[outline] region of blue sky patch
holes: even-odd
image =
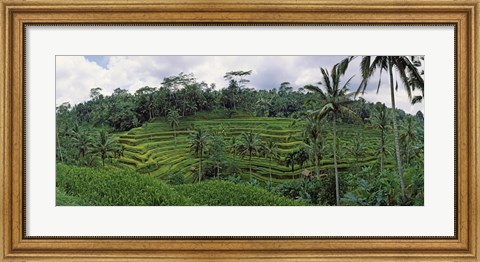
[[[109,60],[109,56],[102,56],[96,55],[93,55],[89,56],[84,56],[85,58],[86,59],[91,62],[94,62],[101,67],[106,68],[108,68],[107,67]]]

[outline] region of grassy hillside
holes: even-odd
[[[231,206],[278,206],[305,205],[303,202],[276,195],[260,187],[243,184],[236,184],[232,182],[216,180],[206,181],[201,183],[185,185],[171,185],[161,180],[148,175],[138,173],[132,170],[128,170],[111,167],[101,169],[95,168],[79,167],[61,164],[57,164],[56,199],[57,206],[72,206],[77,205],[100,206],[208,206],[216,205]]]
[[[188,136],[194,128],[201,128],[223,137],[227,143],[226,157],[227,161],[233,161],[240,170],[239,174],[247,174],[249,167],[248,158],[234,155],[227,149],[233,137],[238,137],[244,132],[252,131],[260,136],[263,141],[273,140],[278,146],[281,158],[272,162],[272,172],[273,182],[279,182],[292,179],[291,167],[287,167],[284,160],[286,154],[300,149],[303,145],[301,133],[301,122],[292,126],[293,120],[290,118],[252,117],[248,114],[238,114],[230,119],[225,117],[225,113],[201,112],[193,116],[181,118],[176,132],[177,138],[175,143],[173,130],[165,120],[157,120],[116,136],[117,141],[125,147],[124,156],[117,161],[118,165],[136,170],[141,173],[147,173],[155,177],[164,178],[171,174],[178,173],[183,174],[187,182],[191,180],[198,167],[199,161],[190,150]],[[340,171],[346,171],[354,166],[371,164],[376,161],[375,150],[378,146],[379,131],[368,127],[364,128],[356,125],[339,124],[339,146],[341,151],[342,147],[351,143],[354,138],[360,136],[365,146],[364,153],[359,161],[351,156],[339,157],[338,166]],[[253,156],[252,161],[252,168],[255,177],[262,181],[268,180],[270,169],[268,159],[261,156]],[[321,171],[325,173],[333,171],[333,156],[329,155],[331,151],[331,145],[327,143],[325,156],[321,163]],[[298,178],[302,171],[299,165],[295,165],[294,175]],[[309,160],[304,168],[314,170],[313,164]],[[326,141],[331,141],[331,132],[326,132]]]

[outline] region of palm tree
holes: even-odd
[[[62,148],[60,142],[58,129],[57,127],[56,135],[56,139],[58,147],[59,154],[61,162],[63,163],[63,159]]]
[[[336,197],[336,204],[340,205],[339,182],[337,160],[337,133],[336,126],[337,116],[339,112],[345,113],[350,115],[354,115],[356,114],[345,106],[352,102],[353,93],[348,93],[348,85],[353,77],[350,77],[345,83],[341,83],[341,78],[345,73],[348,67],[349,63],[353,57],[346,58],[339,63],[333,66],[330,73],[325,68],[321,68],[321,72],[324,80],[318,83],[326,90],[322,90],[320,87],[311,85],[305,86],[306,89],[320,96],[320,102],[325,102],[324,106],[319,109],[313,111],[310,113],[318,119],[321,119],[330,114],[333,118],[333,147],[334,165],[335,175]]]
[[[199,166],[198,178],[200,183],[202,176],[202,170],[203,152],[205,148],[207,145],[209,136],[206,132],[201,129],[197,129],[192,133],[190,135],[190,147],[195,153],[195,157],[199,157],[200,161]]]
[[[213,164],[214,172],[214,176],[220,177],[220,172],[221,166],[224,162],[224,157],[225,157],[224,153],[225,145],[224,140],[222,136],[214,135],[210,135],[210,139],[209,140],[207,153],[209,154],[209,161]]]
[[[74,146],[75,147],[76,147],[78,151],[76,157],[77,161],[81,158],[79,157],[84,157],[87,153],[90,146],[91,140],[89,136],[88,136],[86,132],[74,132],[74,136],[72,138]]]
[[[274,159],[278,159],[279,157],[279,152],[277,144],[274,141],[270,140],[264,145],[263,150],[263,156],[269,159],[269,170],[270,182],[272,182],[272,160]]]
[[[285,159],[286,165],[287,167],[291,167],[292,177],[293,180],[295,178],[294,173],[294,167],[296,159],[296,153],[294,152],[290,152],[286,154]]]
[[[388,124],[390,120],[390,114],[385,105],[381,104],[383,105],[376,106],[370,119],[371,122],[374,127],[378,128],[381,132],[379,149],[380,161],[380,170],[382,174],[383,172],[385,159],[387,153],[385,145],[385,131],[388,130],[389,126]]]
[[[306,148],[302,148],[295,152],[295,159],[298,164],[300,167],[301,172],[303,172],[303,167],[305,163],[309,158],[309,155]]]
[[[390,94],[393,114],[392,119],[397,167],[402,193],[402,198],[405,203],[408,199],[404,182],[402,161],[400,149],[398,129],[396,115],[395,92],[398,88],[398,81],[394,86],[394,76],[393,71],[396,71],[410,99],[412,99],[412,90],[419,89],[423,92],[424,82],[422,77],[414,63],[406,56],[377,56],[374,58],[371,56],[364,56],[360,65],[363,79],[358,88],[356,94],[364,93],[367,86],[368,81],[376,71],[380,72],[379,82],[377,88],[377,94],[381,84],[381,75],[383,71],[388,71],[390,86]]]
[[[105,161],[103,160],[108,157],[110,153],[114,151],[116,147],[115,142],[114,140],[110,139],[106,131],[102,131],[100,132],[99,133],[98,140],[93,143],[93,148],[92,153],[100,155],[100,156],[102,160],[102,165],[105,166]]]
[[[176,129],[179,125],[179,120],[180,116],[177,110],[175,109],[170,109],[167,115],[167,120],[169,123],[170,127],[172,127],[174,132],[175,147],[177,145],[176,136]]]
[[[318,177],[320,174],[320,162],[323,158],[323,152],[325,145],[325,140],[320,136],[314,139],[312,138],[308,138],[304,144],[309,156],[313,160],[315,167],[315,175]]]
[[[252,166],[251,159],[253,154],[255,154],[259,153],[262,147],[262,143],[260,137],[252,131],[251,131],[247,133],[242,133],[241,137],[241,141],[239,145],[239,149],[240,153],[242,156],[247,155],[249,156],[249,163],[250,179],[252,179]]]
[[[256,104],[256,108],[257,116],[269,117],[270,108],[272,104],[272,98],[269,99],[265,97],[261,97],[257,100]]]
[[[355,162],[356,172],[360,171],[359,170],[360,164],[360,160],[365,154],[366,148],[364,144],[361,139],[360,134],[356,133],[353,135],[353,139],[352,143],[345,148],[347,152],[351,154],[355,158]]]
[[[233,159],[235,160],[235,156],[237,155],[239,148],[239,144],[235,136],[233,136],[230,140],[230,142],[228,146],[229,152],[230,153],[233,155]]]
[[[320,172],[319,169],[320,165],[320,161],[322,157],[322,152],[324,145],[324,140],[321,136],[323,126],[321,122],[310,114],[309,114],[304,117],[305,121],[303,132],[303,135],[305,139],[305,146],[310,156],[310,158],[314,160],[315,168],[315,172],[318,177]]]
[[[418,124],[413,117],[408,117],[404,122],[402,126],[402,130],[400,132],[399,137],[400,143],[403,153],[402,155],[404,159],[403,159],[405,164],[409,164],[410,160],[411,160],[412,152],[411,148],[413,148],[417,142],[419,138],[418,129]]]

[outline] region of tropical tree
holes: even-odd
[[[181,90],[179,89],[181,88],[185,89],[188,85],[191,85],[195,83],[195,78],[193,74],[194,73],[186,74],[182,72],[179,75],[166,77],[163,80],[162,85],[168,89],[173,91],[174,98],[173,101],[175,105],[176,108],[178,108],[178,96]],[[186,97],[184,94],[181,98],[182,102],[182,116],[185,116],[186,106]],[[181,92],[184,93],[184,91]]]
[[[174,140],[175,146],[177,145],[176,134],[176,129],[179,125],[180,121],[179,123],[180,116],[177,110],[175,109],[170,109],[167,115],[167,121],[168,121],[171,128],[173,128],[174,134]]]
[[[190,146],[191,150],[193,150],[195,154],[195,157],[198,157],[200,161],[199,164],[198,179],[200,183],[202,176],[202,168],[203,154],[204,150],[207,145],[209,136],[208,133],[201,129],[197,129],[192,133],[190,135]]]
[[[274,159],[278,159],[279,157],[279,153],[278,146],[273,140],[269,140],[264,146],[262,151],[263,151],[264,158],[265,157],[269,159],[269,169],[270,183],[272,180],[272,160]]]
[[[262,143],[260,138],[258,134],[253,133],[253,131],[251,131],[247,133],[242,133],[241,138],[241,140],[239,146],[239,151],[242,156],[248,155],[249,157],[249,163],[250,179],[252,179],[252,165],[251,161],[253,154],[256,154],[260,152],[262,148]]]
[[[290,152],[286,154],[285,159],[285,163],[287,167],[291,167],[292,180],[293,179],[295,178],[294,173],[294,168],[296,160],[296,152]]]
[[[248,70],[250,71],[234,71],[226,72],[224,76],[224,79],[228,81],[229,85],[228,89],[231,94],[231,98],[230,98],[233,105],[233,110],[236,110],[238,101],[239,100],[238,95],[241,90],[246,84],[250,82],[246,77],[252,74],[252,70]]]
[[[102,94],[101,93],[102,89],[103,88],[98,87],[90,89],[90,98],[92,98],[92,100],[96,100],[102,98]]]
[[[313,161],[315,168],[315,175],[318,176],[320,175],[320,162],[323,158],[323,153],[325,146],[325,141],[322,137],[318,137],[315,139],[309,138],[305,141],[304,146],[307,151],[311,161]]]
[[[225,144],[224,140],[222,136],[214,135],[213,134],[210,138],[208,145],[209,160],[213,165],[214,169],[214,173],[218,178],[220,175],[220,171],[221,167],[224,162],[225,157],[224,153],[225,149]]]
[[[64,162],[63,152],[64,148],[60,145],[62,144],[60,140],[64,137],[68,135],[70,133],[69,126],[70,125],[72,121],[71,116],[71,108],[72,108],[69,102],[65,102],[60,105],[56,107],[56,141],[58,150],[58,154],[60,158],[61,162]]]
[[[256,114],[257,116],[261,116],[268,117],[269,115],[272,102],[272,98],[260,97],[256,103],[256,107],[255,105],[256,110]]]
[[[353,76],[343,83],[341,82],[341,78],[345,73],[348,68],[349,63],[353,58],[350,57],[343,60],[339,63],[333,66],[330,72],[330,74],[326,68],[321,68],[323,80],[318,83],[320,87],[312,85],[304,86],[307,90],[318,95],[320,102],[324,102],[324,104],[321,108],[311,111],[312,116],[318,119],[321,119],[329,115],[331,115],[333,119],[333,152],[334,162],[335,178],[336,204],[340,205],[339,179],[338,175],[337,154],[337,129],[336,127],[337,117],[340,112],[349,115],[356,116],[354,112],[349,109],[347,105],[352,102],[353,93],[349,93],[348,86]],[[310,100],[306,102],[312,103],[316,101]]]
[[[385,132],[388,130],[390,121],[390,114],[388,110],[385,105],[381,104],[380,104],[375,107],[375,108],[372,115],[371,116],[370,121],[372,125],[381,131],[380,139],[380,143],[378,151],[380,158],[380,170],[383,174],[384,167],[384,164],[387,153],[386,147],[385,144]]]
[[[390,92],[392,111],[393,113],[392,118],[396,159],[398,175],[402,192],[402,198],[405,203],[408,199],[403,176],[403,168],[399,140],[399,136],[397,122],[395,98],[395,90],[398,90],[398,82],[395,83],[394,74],[394,69],[403,85],[410,99],[412,99],[412,90],[419,89],[423,92],[424,88],[424,81],[418,69],[412,61],[406,56],[378,56],[374,57],[370,56],[364,56],[361,61],[362,80],[356,92],[356,96],[365,92],[369,78],[370,79],[377,70],[380,74],[377,89],[377,94],[381,86],[382,74],[383,71],[388,72],[390,85]]]
[[[147,116],[144,118],[148,121],[152,119],[153,117],[154,109],[155,105],[154,101],[154,97],[153,95],[157,88],[146,86],[139,89],[135,92],[135,96],[138,101],[139,109],[142,113],[142,115],[143,115]]]
[[[93,148],[92,153],[96,154],[100,156],[102,160],[102,165],[105,166],[105,159],[110,156],[111,153],[115,150],[116,146],[116,145],[115,141],[111,139],[108,135],[106,131],[102,130],[104,131],[100,131],[97,139],[92,145]]]
[[[310,114],[305,115],[301,118],[304,119],[304,124],[302,134],[304,138],[305,146],[306,150],[313,161],[315,166],[315,171],[316,175],[320,175],[320,161],[322,158],[322,150],[323,152],[325,142],[322,136],[323,128],[324,127],[323,123]]]
[[[228,146],[229,153],[231,153],[232,154],[234,159],[236,158],[234,157],[238,154],[239,148],[239,143],[236,136],[232,136],[230,140]]]
[[[309,158],[309,154],[306,148],[301,148],[295,152],[295,159],[298,165],[300,166],[300,170],[303,170],[303,167],[305,163]]]
[[[355,162],[356,172],[358,172],[360,167],[360,159],[365,155],[366,147],[364,143],[362,141],[359,133],[354,133],[352,142],[345,147],[346,151],[355,158]]]
[[[399,136],[400,143],[402,152],[402,156],[405,164],[409,164],[412,156],[412,152],[415,146],[419,140],[418,124],[414,118],[410,116],[406,118],[406,119],[402,125]]]
[[[73,145],[77,150],[76,158],[78,162],[81,158],[79,157],[84,157],[87,153],[90,146],[91,140],[87,133],[83,131],[81,132],[74,132],[74,134],[72,138],[73,142]]]

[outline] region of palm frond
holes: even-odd
[[[417,96],[413,97],[411,101],[412,105],[419,103],[421,103],[423,100],[423,96]]]
[[[348,68],[350,61],[351,61],[357,56],[350,56],[344,59],[340,62],[338,64],[338,69],[337,67],[338,72],[340,75],[344,75],[346,72]]]
[[[327,114],[333,111],[335,111],[335,107],[332,103],[328,103],[321,108],[322,109],[316,110],[311,112],[311,114],[315,119],[320,120],[327,116]]]
[[[405,68],[403,64],[396,64],[395,69],[396,67],[397,72],[400,77],[401,80],[409,99],[412,99],[412,95],[411,93],[412,89],[410,87],[409,83],[409,79],[405,71]],[[397,81],[395,90],[398,91],[398,83]]]
[[[322,74],[323,80],[323,84],[327,90],[327,93],[330,93],[331,91],[331,87],[330,78],[329,74],[327,70],[323,68],[320,69]]]
[[[367,86],[368,80],[368,78],[364,79],[363,79],[360,84],[355,93],[355,97],[356,97],[361,93],[363,95]]]
[[[307,85],[303,87],[305,88],[305,89],[309,91],[311,91],[315,93],[320,95],[322,99],[326,99],[326,95],[325,94],[318,86],[311,85]]]
[[[407,72],[408,80],[409,78],[409,83],[413,90],[417,88],[421,89],[422,95],[423,97],[424,93],[424,81],[418,69],[412,61],[406,57],[400,57],[399,59],[405,66],[405,71]]]
[[[378,56],[371,62],[371,56],[364,56],[360,64],[360,67],[362,75],[362,80],[355,94],[355,98],[356,97],[361,93],[363,95],[366,89],[368,82],[369,79],[371,78],[375,71],[377,67],[379,67],[383,69],[385,66],[385,61],[382,57]]]
[[[360,67],[362,74],[362,78],[365,79],[366,79],[370,78],[372,73],[371,70],[370,66],[371,56],[364,56],[361,61],[360,66]]]
[[[381,68],[380,70],[380,74],[378,84],[376,93],[377,93],[378,95],[379,91],[381,85],[382,75],[383,69]]]
[[[350,82],[355,76],[354,74],[353,76],[348,79],[342,88],[342,91],[344,89],[348,89],[348,86]]]
[[[339,105],[338,109],[339,109],[340,112],[353,118],[359,121],[363,120],[361,118],[361,117],[352,110],[347,107],[343,106],[344,105]]]

